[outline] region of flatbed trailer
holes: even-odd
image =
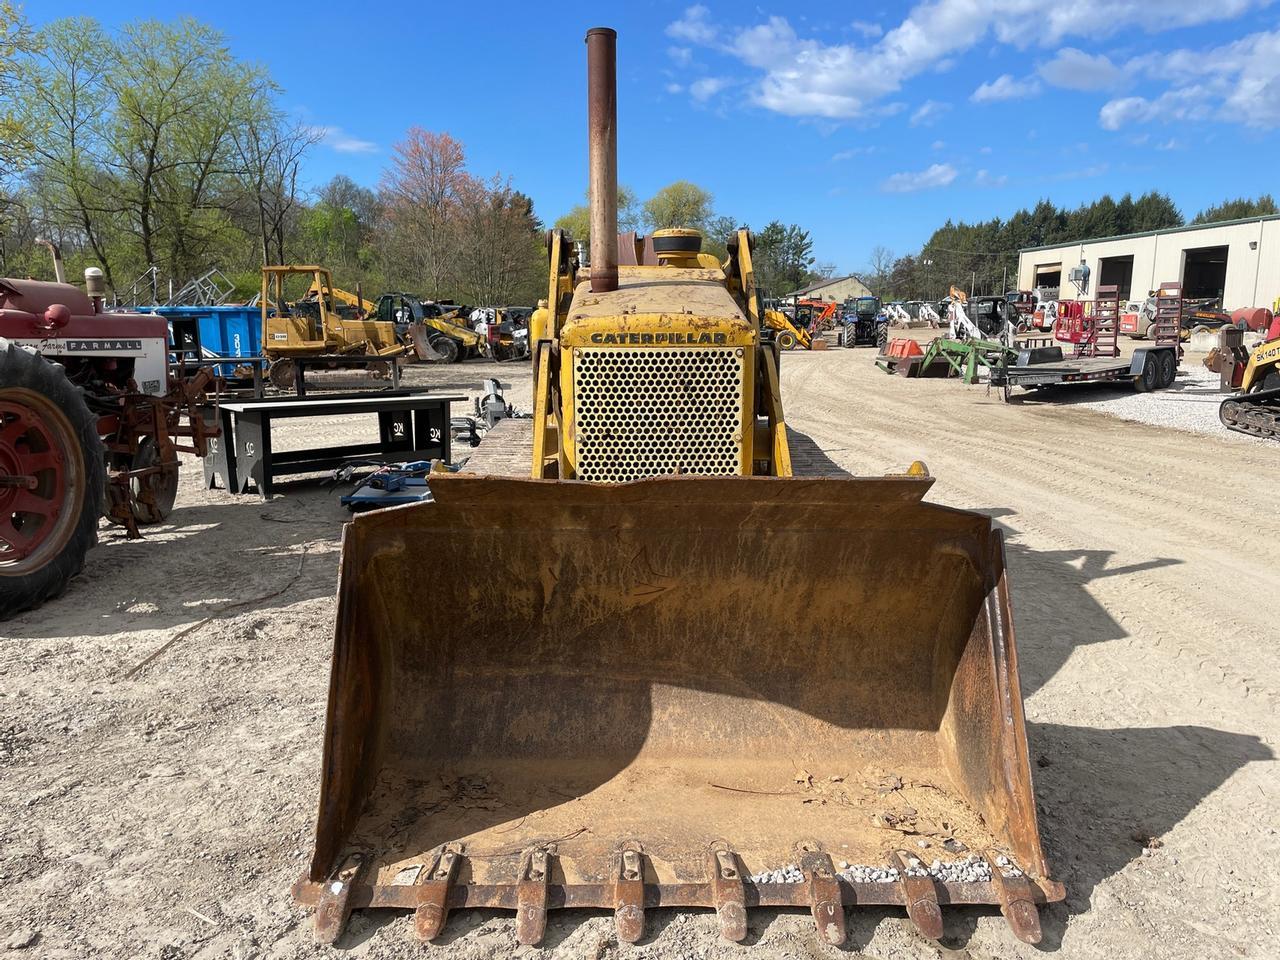
[[[991,369],[991,385],[1003,388],[1007,400],[1013,387],[1035,388],[1057,384],[1106,381],[1119,382],[1128,381],[1138,390],[1144,392],[1165,388],[1173,383],[1180,358],[1177,345],[1154,345],[1137,349],[1131,357],[1089,357],[1065,358],[1060,347],[1039,348],[1021,351],[1016,362]]]
[[[1004,400],[1008,401],[1014,386],[1030,389],[1059,384],[1089,382],[1129,382],[1141,393],[1167,388],[1175,381],[1182,354],[1179,333],[1182,299],[1180,284],[1170,282],[1161,285],[1157,297],[1154,345],[1138,347],[1129,358],[1120,357],[1116,342],[1118,302],[1113,288],[1100,288],[1108,293],[1104,306],[1094,318],[1090,340],[1076,344],[1076,355],[1065,358],[1061,346],[1035,347],[1020,350],[1016,357],[991,369],[990,384],[1002,388]]]

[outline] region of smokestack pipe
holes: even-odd
[[[42,238],[36,238],[35,243],[47,246],[50,251],[52,256],[56,282],[61,283],[66,283],[63,261],[59,245],[50,240]],[[616,217],[616,204],[615,206],[615,219]]]
[[[597,26],[586,33],[588,77],[589,121],[589,185],[591,228],[590,242],[591,248],[590,277],[592,292],[608,292],[618,289],[617,170],[617,151],[616,30]]]

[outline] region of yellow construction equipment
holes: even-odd
[[[795,326],[785,314],[779,311],[771,309],[765,309],[763,315],[764,325],[776,331],[775,339],[780,349],[810,349],[812,345],[812,338],[808,329]]]
[[[378,306],[373,302],[364,299],[359,292],[355,293],[339,288],[328,288],[322,287],[319,281],[315,278],[307,291],[306,299],[319,299],[322,292],[327,292],[334,300],[352,308],[360,317],[371,317]]]
[[[263,267],[260,300],[263,351],[271,362],[269,371],[272,382],[281,389],[288,389],[294,383],[293,358],[301,356],[348,355],[354,354],[369,355],[372,369],[376,371],[405,353],[406,349],[398,340],[394,325],[363,317],[345,318],[339,314],[329,269],[313,265],[273,265]],[[297,275],[311,276],[310,292],[316,295],[290,303],[286,295],[286,278]]]
[[[744,939],[749,908],[808,907],[824,944],[845,940],[845,904],[902,905],[926,936],[940,937],[944,904],[998,903],[1020,939],[1040,939],[1037,904],[1063,898],[1040,848],[1001,535],[987,516],[922,502],[932,482],[921,466],[883,478],[793,477],[774,348],[764,348],[749,232],[731,236],[724,264],[704,265],[695,234],[657,245],[659,266],[618,266],[614,31],[588,32],[592,260],[580,274],[573,243],[559,230],[549,236],[549,294],[530,324],[536,342],[531,478],[433,473],[433,502],[358,516],[345,532],[314,854],[294,896],[315,907],[317,937],[334,942],[353,908],[411,908],[418,938],[437,938],[453,908],[487,907],[515,911],[518,941],[539,943],[551,908],[612,909],[620,941],[640,940],[649,908],[714,909],[727,939]],[[422,601],[421,583],[445,576],[454,587]]]

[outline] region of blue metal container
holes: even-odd
[[[171,326],[171,342],[175,342],[172,327],[174,320],[195,321],[198,331],[200,351],[203,357],[256,357],[261,355],[261,319],[260,308],[256,306],[224,306],[155,306],[140,309],[168,318]],[[232,364],[216,366],[215,371],[219,376],[232,377],[234,368]]]

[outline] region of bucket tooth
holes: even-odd
[[[1014,934],[1021,941],[1034,945],[1041,943],[1042,931],[1039,916],[1030,881],[1024,876],[1007,876],[995,857],[988,852],[986,859],[990,867],[993,885],[999,899],[1001,910]]]
[[[725,846],[711,851],[710,864],[712,894],[722,935],[731,942],[739,942],[746,938],[747,931],[747,920],[744,885],[741,867],[736,854]]]
[[[518,943],[533,946],[540,943],[546,931],[552,851],[545,847],[537,847],[527,852],[522,858],[520,877],[517,886],[517,905],[516,930]]]
[[[357,851],[348,855],[324,883],[317,900],[314,927],[316,942],[326,945],[334,945],[341,936],[351,913],[350,900],[354,885],[365,863],[365,856]]]
[[[636,943],[644,936],[644,871],[643,856],[637,843],[622,850],[617,860],[614,883],[615,923],[619,939],[623,942]]]
[[[840,946],[845,942],[847,935],[844,911],[837,875],[831,859],[827,854],[819,852],[806,852],[801,859],[801,867],[806,880],[811,911],[816,923],[820,941],[833,946]]]
[[[431,869],[424,872],[418,884],[418,905],[415,910],[414,923],[416,936],[423,941],[430,941],[439,936],[447,922],[449,892],[462,859],[460,846],[450,845],[442,849]]]
[[[894,851],[891,856],[891,862],[897,869],[908,916],[924,937],[934,940],[940,939],[943,933],[943,920],[933,878],[927,874],[923,876],[910,875],[909,870],[913,857],[904,851]]]

